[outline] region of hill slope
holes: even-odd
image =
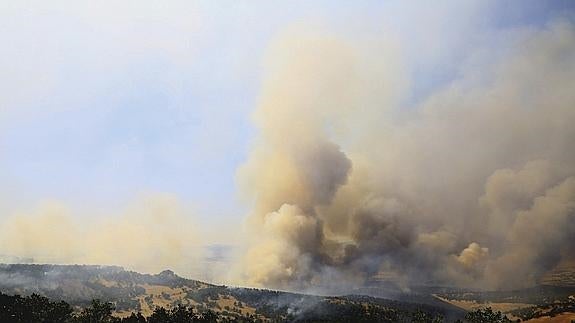
[[[157,307],[171,308],[180,304],[192,306],[200,310],[210,309],[231,318],[247,318],[265,321],[345,321],[351,319],[363,318],[368,321],[409,321],[412,316],[421,311],[433,316],[443,316],[452,319],[462,317],[465,312],[449,305],[438,306],[390,300],[365,296],[324,297],[267,290],[219,286],[180,277],[169,271],[164,271],[156,275],[142,274],[114,266],[44,265],[12,264],[14,265],[0,265],[0,291],[9,294],[20,294],[25,295],[36,293],[58,300],[63,300],[79,308],[88,305],[93,298],[115,303],[118,316],[128,315],[132,312],[141,312],[145,315],[149,315]]]

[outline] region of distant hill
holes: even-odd
[[[461,289],[437,289],[433,295],[439,299],[469,311],[489,307],[495,310],[501,311],[513,320],[520,319],[525,322],[544,322],[540,320],[549,320],[556,317],[563,316],[558,322],[570,322],[575,319],[575,287],[570,286],[540,285],[533,287],[519,290],[501,291],[477,291]]]
[[[8,264],[0,266],[0,293],[26,295],[36,293],[55,300],[64,300],[79,309],[89,305],[93,298],[111,302],[116,306],[116,316],[127,316],[133,312],[140,312],[145,316],[150,315],[156,307],[172,308],[178,305],[192,306],[200,311],[209,309],[227,317],[240,319],[247,318],[264,321],[330,322],[369,321],[410,322],[413,316],[424,314],[430,317],[442,316],[451,321],[464,316],[465,311],[446,303],[427,297],[414,297],[415,302],[394,300],[365,296],[355,296],[327,297],[258,289],[220,286],[180,277],[168,270],[155,275],[142,274],[114,266]]]
[[[546,273],[542,278],[541,284],[545,285],[560,286],[566,286],[575,287],[575,260],[568,261],[564,261],[555,268]]]

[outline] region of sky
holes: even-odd
[[[0,206],[0,221],[20,212],[32,212],[46,201],[56,201],[66,206],[75,221],[92,221],[127,208],[141,197],[153,194],[167,194],[177,199],[197,227],[214,234],[209,243],[237,243],[235,235],[255,203],[238,190],[238,171],[247,161],[260,135],[253,115],[262,97],[262,85],[269,70],[267,63],[274,43],[294,29],[369,42],[373,40],[392,40],[405,67],[399,72],[408,89],[401,97],[399,114],[408,114],[437,90],[447,87],[469,69],[505,54],[525,32],[542,28],[557,18],[573,22],[575,4],[571,1],[315,1],[18,1],[5,0],[0,3]],[[218,229],[231,234],[217,236]]]
[[[1,20],[0,41],[4,48],[0,54],[2,94],[0,104],[0,173],[6,209],[26,208],[43,199],[58,199],[77,207],[104,208],[121,205],[138,193],[152,191],[173,193],[190,202],[209,221],[239,220],[247,209],[236,196],[235,172],[245,159],[255,132],[249,116],[256,104],[262,73],[262,60],[267,47],[278,33],[300,23],[314,23],[319,28],[345,33],[376,34],[385,29],[405,41],[406,56],[417,64],[410,74],[414,82],[412,99],[416,100],[455,77],[466,50],[482,42],[491,42],[498,29],[540,23],[573,5],[568,1],[495,3],[480,1],[459,5],[452,1],[443,1],[433,5],[421,2],[361,1],[357,3],[292,1],[283,3],[251,2],[173,1],[161,3],[151,1],[101,2],[79,2],[3,1],[0,10]],[[427,28],[417,28],[422,19]]]

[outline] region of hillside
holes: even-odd
[[[15,264],[11,265],[0,265],[0,293],[26,295],[36,293],[55,300],[64,300],[78,309],[89,305],[92,299],[98,299],[111,302],[115,305],[117,316],[127,316],[133,312],[140,312],[145,316],[149,316],[156,307],[172,308],[178,305],[191,306],[200,311],[209,309],[230,318],[266,321],[345,321],[349,319],[371,321],[410,321],[412,316],[424,314],[430,317],[443,316],[451,321],[461,317],[466,313],[446,303],[410,302],[363,296],[324,297],[268,290],[220,286],[180,277],[168,270],[155,275],[143,274],[113,266],[43,265]]]
[[[575,260],[571,259],[572,260],[562,262],[554,269],[549,271],[542,277],[541,284],[547,285],[560,286],[568,286],[575,287]]]
[[[559,317],[564,318],[560,322],[571,322],[571,319],[575,319],[575,287],[571,286],[540,285],[533,287],[519,290],[503,291],[477,291],[461,289],[451,289],[437,290],[433,295],[441,300],[469,311],[489,307],[502,312],[512,319],[520,319],[527,322],[542,322],[542,320],[550,320]]]

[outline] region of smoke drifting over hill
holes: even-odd
[[[15,213],[0,223],[0,255],[17,255],[28,259],[24,262],[68,264],[115,264],[150,272],[158,272],[168,267],[186,273],[191,273],[193,265],[201,259],[201,252],[198,248],[199,237],[194,224],[175,197],[165,194],[145,195],[122,212],[95,219],[81,221],[63,204],[55,201],[45,202],[32,211]],[[0,257],[0,262],[12,261],[4,257]]]
[[[261,133],[249,160],[239,173],[244,190],[256,201],[248,222],[254,237],[245,260],[245,278],[252,283],[269,287],[303,289],[337,284],[339,289],[360,284],[378,272],[394,272],[405,284],[436,283],[495,288],[515,288],[536,283],[541,274],[557,265],[575,246],[575,32],[575,27],[570,21],[554,21],[541,30],[528,30],[513,35],[513,45],[495,55],[478,54],[479,59],[461,70],[461,76],[407,110],[404,105],[411,86],[404,76],[400,47],[392,41],[364,43],[343,37],[294,31],[286,33],[271,48],[258,108],[254,117]]]
[[[509,290],[536,284],[543,274],[564,261],[575,259],[575,18],[563,2],[518,1],[516,6],[487,1],[445,1],[433,4],[378,1],[345,7],[335,2],[238,3],[233,6],[186,1],[169,5],[132,3],[121,6],[99,1],[88,7],[65,1],[61,6],[13,3],[5,9],[6,23],[0,35],[8,50],[0,58],[4,89],[0,103],[0,179],[0,262],[119,265],[146,273],[169,269],[183,275],[221,283],[329,293],[346,292],[369,283],[375,277],[392,277],[402,287],[429,284]],[[168,192],[139,199],[124,211],[109,211],[129,196],[148,191]],[[233,179],[237,167],[238,190],[247,202],[249,215],[234,198]],[[244,215],[248,234],[237,233]],[[198,212],[189,212],[187,203],[198,203]],[[57,201],[35,204],[39,200],[52,197]]]

